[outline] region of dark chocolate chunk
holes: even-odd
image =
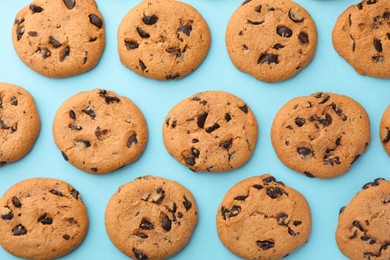
[[[302,221],[296,220],[297,221],[293,221],[293,225],[296,226],[298,226],[302,224]]]
[[[154,15],[150,16],[148,16],[144,14],[143,15],[142,21],[147,25],[151,25],[155,24],[158,20],[158,17]]]
[[[90,23],[97,27],[97,28],[101,29],[103,25],[103,22],[101,18],[94,14],[90,14],[89,17]]]
[[[141,223],[139,227],[144,230],[150,230],[154,229],[154,225],[149,221],[146,219],[142,219]]]
[[[62,236],[64,240],[69,240],[70,238],[71,237],[67,234],[65,234]]]
[[[76,119],[76,115],[74,111],[72,110],[69,111],[69,116],[73,119],[75,120]]]
[[[184,195],[183,197],[184,199],[183,204],[187,212],[189,209],[191,209],[192,205],[192,201],[191,203]]]
[[[89,40],[89,42],[94,42],[99,38],[95,37],[90,37]]]
[[[234,200],[244,201],[249,195],[240,195],[235,197],[234,196]]]
[[[224,220],[226,220],[227,213],[228,213],[231,211],[222,206],[221,209],[221,214]]]
[[[12,201],[13,205],[17,208],[20,208],[22,205],[19,199],[19,197],[18,199],[15,195],[12,199]]]
[[[241,207],[237,205],[234,205],[230,211],[229,212],[229,218],[232,217],[234,217],[238,215],[241,211]]]
[[[164,214],[162,221],[162,226],[165,231],[170,231],[172,226],[172,222],[167,215]]]
[[[146,32],[142,29],[138,27],[137,26],[137,31],[141,38],[149,38],[150,36],[150,34]]]
[[[39,13],[43,11],[44,9],[42,7],[32,4],[30,5],[30,9],[34,15],[34,13]]]
[[[37,37],[38,35],[39,34],[35,31],[30,31],[29,30],[28,35],[32,37]]]
[[[220,128],[220,125],[217,123],[215,123],[211,126],[206,128],[205,130],[207,133],[211,133],[211,132],[215,131],[215,130]]]
[[[250,2],[252,1],[250,0],[246,0],[241,4],[242,6]]]
[[[131,40],[129,41],[125,40],[125,45],[129,50],[136,49],[140,46],[139,45],[136,41],[131,41]]]
[[[390,140],[390,129],[388,128],[386,128],[387,132],[385,139],[382,140],[383,143],[388,143]]]
[[[352,226],[353,226],[359,229],[360,231],[364,232],[364,230],[359,221],[355,220],[354,222],[353,220]]]
[[[145,73],[145,72],[147,68],[143,61],[141,60],[139,60],[139,65],[143,73]]]
[[[87,108],[82,110],[82,112],[83,112],[88,115],[93,119],[96,117],[96,114],[94,110],[90,107]]]
[[[288,16],[293,22],[298,23],[303,22],[304,20],[304,18],[298,14],[291,8],[288,13]]]
[[[72,191],[71,189],[71,195],[76,199],[80,198],[79,197],[79,192],[77,190],[73,189]]]
[[[262,240],[257,240],[256,242],[259,247],[263,250],[267,250],[274,247],[275,246],[275,242],[270,240],[266,240],[260,241]]]
[[[338,156],[334,156],[336,157],[324,159],[324,165],[330,165],[332,166],[337,164],[338,166],[341,162],[340,163],[340,158]]]
[[[359,154],[355,155],[355,156],[352,162],[351,161],[351,165],[355,163],[360,157],[362,155]]]
[[[45,59],[51,56],[51,51],[49,49],[45,48],[37,50],[42,53],[42,55],[43,59]]]
[[[90,171],[97,172],[98,170],[98,168],[94,167],[90,168],[92,170]]]
[[[168,75],[166,76],[166,80],[175,80],[181,77],[180,76],[180,75],[181,74],[177,73],[173,75]]]
[[[95,131],[95,135],[100,141],[102,136],[107,134],[109,131],[110,130],[104,129],[103,130],[99,127],[97,127]]]
[[[304,44],[308,43],[309,41],[309,37],[307,33],[305,32],[300,32],[298,36],[299,41]]]
[[[79,140],[75,143],[83,143],[86,147],[87,148],[91,147],[91,145],[89,141],[85,140]]]
[[[63,193],[57,190],[53,189],[54,190],[50,190],[49,192],[57,196],[63,197],[65,195],[61,194]]]
[[[286,46],[285,45],[279,44],[275,44],[273,47],[273,49],[277,50],[282,49]]]
[[[24,18],[18,19],[20,18],[15,18],[14,22],[15,26],[16,24],[20,24],[24,22],[26,20]]]
[[[281,214],[278,214],[276,218],[278,225],[287,225],[286,220],[288,219],[288,215],[284,213],[279,213]]]
[[[225,119],[228,123],[231,119],[231,117],[229,113],[226,113],[225,115]]]
[[[69,128],[72,130],[74,130],[79,131],[83,129],[82,127],[77,125],[71,124],[69,124]]]
[[[301,147],[302,148],[297,148],[297,153],[303,156],[307,156],[311,154],[312,154],[312,152],[309,148]]]
[[[248,113],[248,108],[246,104],[242,105],[244,106],[239,106],[239,109],[245,113]]]
[[[325,118],[317,117],[317,121],[324,126],[329,126],[332,122],[332,117],[328,114],[326,112]]]
[[[287,27],[283,26],[278,26],[277,29],[277,34],[282,37],[290,38],[291,37],[293,33],[291,29]]]
[[[221,147],[226,150],[229,150],[232,146],[232,140],[227,140],[229,141],[226,141],[219,145],[219,147]]]
[[[205,112],[201,114],[197,117],[197,124],[199,128],[204,128],[204,126],[206,119],[208,115],[208,114],[209,113]]]
[[[315,176],[311,173],[307,171],[304,171],[304,173],[307,177],[311,178],[315,178]]]
[[[259,5],[255,7],[255,11],[259,13],[261,13],[262,7],[262,5]]]
[[[14,216],[15,215],[11,212],[8,213],[3,215],[1,215],[1,219],[6,220],[12,220]]]
[[[44,225],[51,225],[53,223],[53,219],[47,216],[47,214],[45,214],[41,216],[38,220],[38,222],[42,223]]]
[[[136,260],[148,260],[148,259],[147,255],[140,251],[134,248],[132,250],[135,256]]]
[[[365,241],[369,243],[370,244],[375,244],[376,242],[374,239],[369,236],[365,235],[364,235],[360,237],[362,241]]]
[[[279,63],[278,59],[278,55],[276,54],[272,54],[262,53],[259,58],[257,62],[259,63],[257,64],[261,64],[265,63],[269,64],[273,63],[277,64]]]
[[[195,165],[196,161],[195,163],[195,158],[192,156],[188,156],[184,158],[184,160],[186,164],[191,166]]]
[[[380,254],[378,254],[371,252],[364,252],[363,254],[364,258],[366,258],[370,260],[372,256],[373,257],[380,257]]]
[[[164,200],[165,196],[165,191],[160,188],[161,189],[160,193],[159,190],[157,190],[157,193],[160,194],[160,195],[156,201],[152,201],[154,202],[152,203],[159,204]]]
[[[75,0],[63,0],[64,3],[66,7],[70,10],[72,10],[75,6],[76,2],[75,4]]]
[[[99,92],[99,96],[104,97],[107,104],[118,103],[120,102],[120,99],[118,97],[114,96],[110,96],[108,95],[106,90],[100,90]]]
[[[374,48],[375,48],[377,52],[382,52],[383,50],[382,44],[380,40],[376,39],[375,38],[373,42]]]
[[[347,206],[342,206],[344,207],[341,207],[339,211],[339,215],[343,213],[346,207]]]
[[[191,151],[192,155],[197,158],[199,158],[200,152],[199,150],[193,147],[192,146]]]
[[[305,119],[301,118],[299,118],[299,117],[295,119],[295,123],[298,127],[302,127],[305,123]]]
[[[296,233],[289,227],[288,226],[288,231],[289,235],[290,235],[294,237],[298,234]]]
[[[135,132],[134,134],[130,136],[127,143],[127,147],[129,148],[134,144],[138,144],[137,135]]]
[[[358,9],[361,10],[363,9],[363,5],[364,4],[360,3],[358,4],[357,5]]]
[[[144,239],[148,238],[148,235],[143,233],[138,233],[134,234],[134,235],[140,238]]]
[[[22,37],[25,31],[25,27],[23,26],[19,26],[16,31],[17,37],[18,42]]]
[[[350,236],[349,237],[350,240],[355,239],[357,236],[357,230],[354,230],[353,234]]]
[[[246,21],[250,24],[255,25],[259,25],[265,22],[263,21],[265,20],[249,20],[249,19]]]
[[[267,184],[271,183],[272,182],[276,182],[276,179],[272,176],[267,176],[269,177],[265,177],[263,180],[264,183]]]
[[[50,43],[55,47],[53,48],[58,48],[62,46],[62,45],[58,40],[51,36],[50,37]]]
[[[375,63],[383,63],[384,61],[384,57],[382,56],[377,55],[379,56],[373,56],[372,58]]]
[[[259,184],[256,184],[252,185],[252,187],[258,190],[260,190],[264,187],[263,186]]]
[[[283,195],[284,191],[284,190],[278,187],[267,187],[266,189],[266,193],[270,198],[275,199],[282,195]]]
[[[27,231],[23,225],[20,224],[18,225],[12,229],[12,234],[15,236],[19,236],[27,234]]]
[[[65,47],[65,48],[62,54],[61,55],[60,62],[61,60],[61,62],[65,60],[66,57],[70,55],[70,47]]]
[[[376,4],[377,2],[377,0],[367,0],[366,4],[367,3],[369,5]]]
[[[198,143],[200,141],[198,139],[194,138],[194,140],[193,138],[191,142],[194,143]]]
[[[183,25],[178,28],[178,32],[181,32],[187,35],[188,36],[190,36],[190,34],[192,30],[192,26],[190,25]]]

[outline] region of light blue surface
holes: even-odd
[[[91,71],[81,75],[64,79],[51,79],[43,77],[26,67],[18,58],[12,45],[11,30],[15,14],[31,1],[27,0],[8,1],[0,0],[0,82],[14,83],[25,88],[35,97],[42,121],[41,133],[32,151],[23,159],[0,169],[0,194],[19,181],[34,177],[50,177],[67,181],[79,190],[88,209],[90,224],[88,235],[82,245],[64,259],[127,259],[124,255],[113,246],[105,232],[104,215],[107,202],[120,185],[146,174],[156,175],[178,181],[192,191],[197,201],[199,212],[199,221],[190,243],[172,259],[237,259],[218,239],[215,222],[217,207],[228,189],[238,181],[251,176],[269,173],[299,191],[307,198],[312,210],[313,226],[308,243],[286,259],[345,259],[338,249],[334,238],[339,208],[346,205],[363,184],[378,177],[390,178],[390,159],[383,150],[379,138],[379,125],[381,116],[390,101],[390,80],[377,79],[358,75],[334,50],[331,41],[331,32],[338,15],[350,5],[359,2],[352,0],[301,0],[297,1],[310,12],[317,25],[319,40],[315,57],[310,65],[293,78],[284,82],[271,84],[258,81],[246,74],[239,72],[230,62],[225,46],[225,30],[228,19],[241,2],[237,0],[184,0],[198,9],[208,23],[212,33],[212,45],[206,60],[195,72],[178,81],[160,82],[140,77],[121,65],[117,52],[117,28],[124,15],[140,1],[124,0],[96,0],[105,20],[107,39],[106,49],[98,66]],[[293,97],[307,95],[318,91],[327,91],[347,95],[361,103],[366,108],[371,120],[371,143],[366,153],[358,160],[349,173],[332,180],[310,179],[287,168],[278,160],[271,145],[270,130],[273,117],[280,107]],[[103,176],[96,176],[82,172],[64,161],[53,140],[51,126],[56,111],[65,99],[75,94],[93,88],[103,88],[112,90],[133,100],[145,114],[149,128],[149,142],[146,150],[138,162]],[[222,90],[230,92],[244,99],[254,112],[259,122],[259,141],[252,158],[244,167],[230,172],[217,174],[194,173],[175,161],[166,151],[161,136],[161,127],[165,116],[176,103],[196,92],[206,90]],[[0,259],[15,259],[6,252],[0,247]]]

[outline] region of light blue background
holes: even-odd
[[[201,66],[189,76],[177,81],[160,82],[140,77],[121,65],[117,52],[117,28],[124,15],[140,1],[124,0],[97,0],[106,25],[107,43],[102,59],[96,68],[82,75],[63,79],[48,79],[30,70],[17,57],[12,45],[11,30],[15,14],[23,7],[29,4],[29,0],[0,0],[0,82],[14,83],[27,89],[36,99],[42,122],[41,133],[32,151],[23,159],[0,169],[0,194],[19,181],[34,177],[50,177],[67,181],[79,190],[88,208],[90,227],[84,243],[64,259],[127,259],[124,255],[113,246],[105,232],[104,215],[106,205],[110,197],[120,185],[130,181],[139,176],[149,174],[165,177],[179,182],[192,191],[197,201],[199,212],[199,221],[190,243],[173,259],[237,259],[220,242],[216,231],[215,220],[217,208],[226,191],[238,181],[251,176],[269,173],[304,194],[311,206],[313,222],[313,227],[308,243],[286,259],[345,259],[338,249],[334,238],[339,208],[346,205],[363,184],[381,176],[389,179],[390,159],[383,150],[378,134],[380,119],[389,102],[390,80],[377,79],[359,75],[333,50],[331,39],[331,32],[338,15],[350,5],[359,2],[351,0],[301,0],[297,1],[310,12],[317,25],[319,39],[316,54],[311,64],[292,79],[279,83],[263,83],[237,70],[230,61],[225,46],[225,30],[228,19],[241,2],[237,0],[184,0],[199,10],[209,24],[212,35],[212,44],[209,54]],[[293,97],[307,95],[319,91],[327,91],[348,95],[362,104],[370,115],[372,140],[367,152],[358,160],[349,173],[332,180],[310,179],[287,168],[276,157],[270,141],[270,128],[274,116],[280,107]],[[96,176],[82,172],[64,161],[52,138],[51,127],[55,112],[65,99],[81,91],[89,90],[95,88],[103,88],[112,90],[133,100],[143,112],[148,122],[150,138],[146,151],[137,162],[104,176]],[[194,173],[175,161],[166,151],[161,136],[161,127],[165,116],[176,103],[197,92],[206,90],[222,90],[230,92],[244,99],[253,110],[259,122],[259,141],[252,158],[244,167],[230,172],[217,174]],[[14,259],[10,255],[0,248],[0,259]]]

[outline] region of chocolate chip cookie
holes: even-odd
[[[281,0],[246,0],[234,13],[230,19],[226,31],[226,44],[229,56],[234,65],[241,71],[248,73],[258,79],[267,82],[275,82],[289,79],[309,64],[313,57],[315,52],[317,41],[317,36],[316,25],[308,12],[303,8],[297,4],[291,1]]]
[[[349,7],[340,15],[333,29],[332,37],[333,41],[333,45],[339,55],[343,57],[359,74],[382,78],[390,78],[390,1],[386,0],[364,0],[358,4]]]
[[[196,202],[191,193],[179,183],[162,178],[150,176],[144,176],[121,186],[115,194],[111,198],[106,208],[105,223],[107,232],[111,240],[118,249],[131,258],[143,260],[150,259],[165,259],[181,250],[188,242],[195,227],[198,219]]]
[[[363,190],[355,195],[346,207],[341,208],[338,223],[336,234],[336,240],[339,248],[344,255],[351,259],[382,259],[390,259],[390,182],[382,178],[378,178],[371,182],[364,185]]]
[[[303,195],[279,181],[269,174],[252,177],[244,180],[234,185],[226,194],[218,209],[216,221],[219,238],[226,247],[233,253],[242,258],[249,259],[280,259],[289,254],[307,242],[311,228],[311,215],[309,206]]]
[[[0,166],[19,160],[31,150],[37,138],[40,131],[40,118],[33,97],[24,89],[15,85],[4,83],[0,83]]]
[[[383,146],[386,152],[390,155],[390,142],[389,144],[390,138],[390,106],[388,106],[383,115],[381,120],[380,127],[380,138]]]
[[[32,259],[53,259],[67,254],[77,247],[83,240],[87,232],[88,224],[88,218],[86,208],[81,199],[79,192],[70,185],[60,180],[44,178],[35,178],[22,181],[16,184],[7,191],[0,200],[0,245],[8,252],[18,257]]]
[[[288,167],[309,177],[330,178],[338,176],[348,171],[352,165],[366,150],[370,142],[370,125],[368,115],[362,106],[354,100],[349,97],[332,93],[319,92],[308,96],[300,97],[292,99],[279,110],[275,117],[272,125],[271,134],[272,143],[276,153],[280,160]]]
[[[220,91],[208,91],[195,94],[175,105],[166,117],[163,126],[163,138],[166,149],[177,161],[194,171],[207,172],[219,172],[234,169],[239,167],[249,160],[256,145],[258,134],[258,128],[256,119],[253,113],[247,104],[239,98],[229,93]]]
[[[81,1],[73,0],[34,0],[31,4],[22,9],[16,16],[13,27],[12,36],[14,46],[17,54],[22,61],[33,70],[45,76],[53,78],[60,78],[79,74],[87,71],[93,68],[98,62],[101,56],[105,46],[105,29],[103,19],[94,0],[85,0]]]
[[[142,2],[130,11],[124,18],[119,26],[118,35],[118,48],[120,59],[122,64],[141,76],[147,77],[159,80],[167,80],[178,79],[183,77],[197,68],[201,63],[207,54],[210,44],[210,33],[209,28],[206,22],[198,12],[191,6],[182,2],[171,0],[147,0]]]
[[[84,171],[95,174],[101,174],[113,171],[127,164],[134,162],[141,154],[145,148],[148,137],[146,121],[138,107],[130,100],[111,91],[99,89],[79,93],[71,97],[63,103],[57,112],[53,124],[53,132],[55,143],[61,151],[64,159],[76,167]]]

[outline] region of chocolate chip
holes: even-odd
[[[267,250],[274,247],[275,243],[275,242],[270,240],[266,240],[260,241],[262,240],[257,240],[256,242],[259,247],[263,250]]]
[[[354,230],[353,234],[347,238],[351,239],[349,240],[355,239],[357,236],[357,230]]]
[[[64,3],[66,7],[70,10],[72,10],[75,6],[75,0],[63,0]]]
[[[235,197],[234,196],[234,200],[244,201],[249,195],[240,195]]]
[[[17,208],[20,208],[22,205],[19,199],[19,197],[18,199],[15,195],[12,199],[12,201],[13,205]]]
[[[304,147],[299,147],[301,148],[297,148],[297,153],[303,156],[307,156],[311,154],[313,152],[309,149]]]
[[[97,27],[97,28],[101,29],[103,25],[103,22],[101,18],[94,14],[90,14],[89,17],[90,23]]]
[[[265,22],[263,21],[265,20],[249,20],[249,19],[246,21],[250,24],[255,25],[259,25]]]
[[[149,38],[150,36],[150,34],[146,32],[142,29],[138,27],[137,26],[137,31],[140,37],[143,38]]]
[[[329,126],[332,122],[332,118],[328,113],[327,115],[326,113],[325,118],[317,117],[316,120],[321,124],[324,126]]]
[[[194,138],[194,140],[193,138],[191,142],[194,143],[198,143],[200,141],[198,139]]]
[[[160,195],[157,200],[156,200],[152,202],[159,205],[160,203],[161,205],[162,200],[163,201],[165,197],[165,191],[163,190],[160,188],[159,189],[157,189],[157,193],[160,194]],[[160,189],[162,190],[160,190],[160,193],[159,190]]]
[[[205,121],[208,115],[208,114],[209,113],[205,112],[201,114],[197,117],[197,124],[199,128],[204,128]]]
[[[62,61],[60,62],[64,61],[66,57],[70,55],[70,47],[65,47],[64,51],[62,53],[60,61]]]
[[[225,115],[225,119],[228,123],[231,119],[231,117],[229,113],[226,113]]]
[[[141,223],[139,227],[144,230],[150,230],[154,229],[154,225],[149,221],[146,219],[142,219]]]
[[[252,1],[250,0],[246,0],[241,4],[242,6],[250,2]]]
[[[136,260],[148,260],[148,259],[147,255],[140,251],[134,248],[132,250],[135,256]]]
[[[300,32],[298,36],[299,41],[304,44],[308,43],[309,42],[309,38],[307,33],[305,32]]]
[[[375,63],[383,63],[384,61],[384,57],[382,56],[373,56],[372,58]]]
[[[220,144],[219,147],[221,147],[226,150],[229,150],[232,146],[232,140],[227,140],[229,141],[226,141]]]
[[[279,213],[281,214],[278,214],[276,218],[278,225],[287,225],[287,223],[285,222],[288,218],[288,215],[284,213]]]
[[[263,177],[263,182],[266,184],[268,184],[272,182],[276,182],[276,180],[273,176],[269,176],[264,178]]]
[[[181,77],[180,76],[180,75],[181,74],[177,73],[173,75],[168,75],[166,76],[166,80],[175,80]]]
[[[262,5],[259,5],[255,7],[255,11],[259,13],[261,13],[262,7]]]
[[[71,124],[69,124],[69,128],[72,130],[74,130],[79,131],[83,129],[82,127],[77,125]]]
[[[276,54],[272,54],[262,53],[259,58],[257,62],[259,64],[267,63],[268,64],[274,63],[277,64],[279,63],[278,59],[278,55]]]
[[[298,234],[300,233],[296,233],[289,227],[288,226],[288,231],[289,235],[293,236],[294,237]]]
[[[25,27],[23,26],[19,26],[16,31],[17,37],[18,42],[22,37],[25,31]]]
[[[91,169],[90,167],[91,171],[96,172],[98,172],[98,168],[94,167],[92,167]]]
[[[315,178],[315,176],[311,173],[307,171],[304,171],[304,173],[307,177],[311,178]]]
[[[287,27],[283,26],[278,26],[277,29],[277,34],[282,37],[290,38],[291,37],[293,33],[291,29]]]
[[[339,211],[339,215],[343,213],[346,207],[347,206],[342,206],[344,207],[341,207]]]
[[[148,238],[148,235],[143,233],[138,233],[134,234],[134,235],[140,238],[144,239]]]
[[[62,46],[62,45],[58,40],[51,36],[50,37],[50,43],[55,47],[53,48],[58,48]]]
[[[226,220],[227,213],[231,213],[229,212],[231,211],[222,206],[221,208],[221,212],[220,212],[222,216],[223,219]]]
[[[246,104],[242,105],[244,106],[239,106],[239,109],[245,113],[248,113],[248,108]]]
[[[363,5],[364,4],[360,3],[358,4],[357,5],[358,9],[361,10],[363,9]]]
[[[229,212],[229,217],[234,217],[238,215],[241,211],[241,207],[237,205],[236,206],[235,204]]]
[[[1,219],[6,220],[12,220],[14,216],[15,215],[11,212],[8,213],[3,215],[1,215]]]
[[[11,104],[14,106],[18,106],[18,99],[14,96],[12,96],[11,100]]]
[[[137,135],[135,132],[134,134],[130,136],[127,143],[127,147],[129,148],[134,144],[138,144]]]
[[[295,119],[295,123],[298,127],[302,127],[305,123],[305,119],[301,118],[299,118],[299,117]]]
[[[297,13],[291,8],[288,13],[288,17],[294,22],[296,23],[300,23],[304,21],[304,18],[300,15]]]
[[[207,133],[211,133],[211,132],[215,131],[215,130],[220,128],[220,125],[217,123],[215,123],[211,126],[206,128],[205,130]]]
[[[381,256],[377,254],[372,252],[364,252],[363,254],[364,258],[368,258],[370,260],[372,256],[373,257],[377,257]]]
[[[99,90],[99,95],[100,97],[104,97],[107,104],[118,103],[120,102],[120,99],[118,97],[114,96],[110,96],[108,95],[106,90]]]
[[[278,187],[267,187],[266,189],[266,193],[270,198],[275,199],[282,195],[283,195],[284,191],[284,190]]]
[[[61,192],[57,190],[53,189],[54,190],[50,190],[49,192],[57,196],[63,197],[63,196],[62,192]]]
[[[92,146],[91,145],[89,141],[85,140],[79,140],[75,143],[81,143],[85,145],[87,149],[88,148]]]
[[[151,25],[155,24],[158,20],[158,17],[154,15],[150,16],[148,16],[144,14],[143,15],[142,21],[147,25]]]
[[[69,115],[72,119],[76,120],[76,115],[74,111],[72,110],[69,111]]]
[[[64,234],[62,237],[64,238],[62,239],[69,240],[70,238],[71,237],[67,234]]]
[[[374,39],[373,43],[374,47],[375,48],[377,52],[382,52],[383,50],[381,41],[377,39]]]
[[[252,185],[252,187],[258,190],[260,190],[264,187],[263,186],[259,184],[256,184]]]
[[[162,222],[162,226],[165,231],[170,231],[172,226],[172,222],[167,215],[164,214]]]
[[[44,225],[51,225],[53,223],[53,219],[49,217],[45,214],[39,218],[38,221],[39,222],[43,224]]]
[[[141,60],[139,60],[139,65],[143,73],[145,73],[145,72],[147,68],[143,61]]]
[[[370,244],[375,244],[376,242],[374,239],[369,236],[364,235],[360,237],[362,241],[365,241],[369,243]]]
[[[364,230],[360,223],[360,222],[355,220],[354,222],[353,220],[352,226],[356,227],[357,228],[361,231],[364,232]]]
[[[319,104],[323,104],[327,102],[330,98],[330,96],[328,95],[326,95],[322,93],[320,93],[320,97],[317,98],[323,98],[317,103]],[[333,102],[332,104],[334,104]]]
[[[187,156],[189,157],[185,157],[184,160],[186,164],[191,166],[195,165],[196,161],[195,163],[195,158],[192,156]]]
[[[35,31],[30,31],[29,30],[28,35],[32,37],[37,37],[38,35],[39,34]]]
[[[178,28],[178,32],[181,32],[187,35],[188,36],[190,36],[190,34],[192,30],[192,26],[190,25],[183,25]]]
[[[367,3],[369,5],[376,4],[377,2],[377,0],[367,0],[366,4]]]
[[[296,226],[298,226],[302,224],[302,221],[296,220],[297,221],[293,221],[293,225]]]
[[[338,166],[341,162],[340,163],[340,158],[337,156],[336,156],[332,158],[328,158],[324,159],[324,165],[330,165],[332,166],[337,164]],[[326,155],[325,157],[327,157]]]
[[[350,165],[354,164],[360,157],[362,155],[359,154],[355,155],[355,156]]]
[[[87,108],[82,110],[82,112],[83,112],[88,115],[93,119],[96,117],[96,114],[94,110],[90,107]]]
[[[18,19],[19,18],[15,18],[14,22],[15,26],[16,24],[20,24],[24,22],[26,20],[24,18]]]
[[[99,38],[95,37],[90,37],[89,40],[89,42],[94,42]]]
[[[192,204],[184,195],[183,197],[184,199],[183,204],[187,212],[189,209],[191,209],[192,205]]]
[[[20,224],[18,225],[17,226],[13,228],[12,233],[15,236],[19,236],[27,234],[27,229],[26,231],[25,227]]]
[[[191,151],[192,155],[197,158],[199,158],[200,152],[199,150],[193,147],[192,146]]]
[[[31,4],[30,7],[30,9],[34,15],[34,13],[39,13],[43,11],[44,9],[39,6]]]
[[[273,49],[277,50],[282,49],[286,46],[285,45],[279,44],[275,44],[273,47]]]

